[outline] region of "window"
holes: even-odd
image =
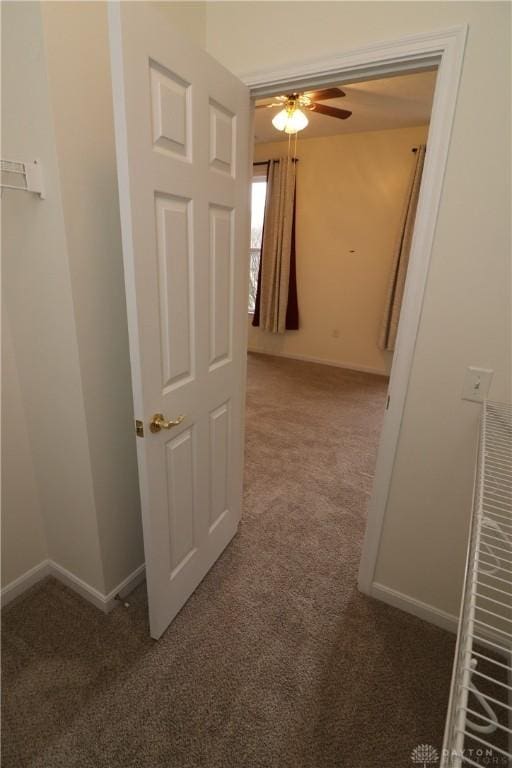
[[[251,212],[250,264],[249,277],[249,304],[248,309],[250,313],[254,312],[256,296],[262,241],[262,235],[267,183],[265,178],[255,178],[252,183]]]

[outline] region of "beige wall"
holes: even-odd
[[[321,58],[334,51],[463,23],[469,23],[468,39],[428,283],[393,476],[376,575],[377,581],[410,597],[454,614],[458,611],[470,503],[479,407],[460,399],[465,368],[471,364],[495,369],[491,395],[498,400],[511,398],[510,247],[510,4],[489,2],[363,2],[283,2],[212,2],[207,5],[207,42],[209,51],[237,74],[297,61],[297,49],[304,58]]]
[[[6,366],[2,371],[2,380],[6,395],[3,404],[5,411],[21,407],[25,413],[39,503],[43,518],[50,557],[95,588],[103,591],[104,583],[94,502],[69,266],[52,115],[47,82],[39,3],[2,3],[2,63],[9,61],[9,66],[2,66],[2,157],[19,159],[39,158],[43,168],[46,200],[22,192],[4,191],[2,198],[2,288],[3,309],[9,319],[17,378],[13,380],[15,368]],[[24,517],[15,515],[26,503],[23,488],[7,481],[2,498],[2,516],[3,574],[10,579],[22,575],[29,560],[29,553],[41,554],[38,530],[24,525]],[[19,465],[13,470],[17,436],[7,430],[2,435],[3,473],[31,474],[26,451],[18,454]]]
[[[49,83],[55,130],[79,357],[96,512],[98,522],[106,591],[110,591],[144,561],[141,526],[125,301],[116,168],[106,6],[101,3],[45,2],[42,8]]]
[[[192,0],[173,0],[170,2],[155,0],[149,0],[152,6],[157,8],[162,14],[164,18],[170,19],[174,27],[191,40],[197,45],[203,48],[206,46],[206,3]]]
[[[320,138],[299,138],[297,154],[300,159],[298,168],[296,229],[297,241],[297,274],[300,320],[300,330],[279,334],[271,334],[249,325],[249,350],[314,359],[347,367],[389,374],[393,354],[379,350],[377,345],[403,206],[414,161],[412,147],[427,140],[428,127],[421,126],[403,129],[349,134]],[[287,154],[287,142],[255,145],[255,160],[263,160]]]
[[[2,318],[3,339],[2,350],[2,369],[3,373],[1,430],[3,438],[2,484],[2,534],[1,583],[6,585],[47,558],[47,547],[40,501],[34,469],[27,422],[20,391],[19,379],[7,313]]]

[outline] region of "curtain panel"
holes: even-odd
[[[402,216],[399,237],[395,253],[390,281],[387,294],[386,305],[381,327],[379,342],[379,348],[386,351],[393,351],[395,346],[409,260],[422,175],[426,149],[426,145],[420,145],[417,149]]]
[[[282,157],[268,162],[267,190],[262,239],[262,245],[255,308],[252,324],[272,333],[283,333],[287,330],[297,330],[299,326],[296,273],[295,235],[296,159]]]

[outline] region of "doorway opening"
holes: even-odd
[[[399,342],[398,326],[405,289],[438,69],[432,64],[423,68],[363,78],[331,80],[315,92],[325,112],[308,111],[309,125],[298,134],[296,145],[272,126],[272,119],[283,105],[275,90],[256,99],[254,159],[251,186],[251,227],[248,320],[246,507],[261,506],[271,487],[273,510],[277,510],[283,527],[289,514],[292,538],[300,537],[304,558],[328,564],[333,546],[346,578],[355,583],[375,473],[375,464],[384,416],[390,400],[389,383]],[[294,237],[300,328],[276,333],[264,325],[258,304],[262,298],[266,250],[281,248],[265,234],[265,222],[280,215],[270,197],[271,182],[269,169],[273,162],[283,163],[292,152],[296,166]],[[335,119],[339,108],[352,113],[349,118]],[[268,300],[279,301],[276,290]],[[317,84],[308,81],[308,94]]]
[[[441,623],[437,612],[411,598],[379,585],[375,580],[377,560],[405,407],[437,221],[461,75],[467,31],[467,24],[432,33],[418,34],[390,42],[381,43],[330,56],[320,60],[253,73],[244,78],[254,99],[339,83],[357,82],[399,73],[421,71],[429,67],[438,67],[421,191],[417,211],[406,286],[401,309],[402,319],[390,375],[389,394],[377,454],[373,487],[369,504],[357,585],[361,591],[437,624]]]

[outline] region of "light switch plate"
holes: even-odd
[[[491,369],[479,368],[471,366],[467,368],[463,387],[462,398],[463,399],[475,402],[482,402],[488,395],[492,378],[494,371]]]

